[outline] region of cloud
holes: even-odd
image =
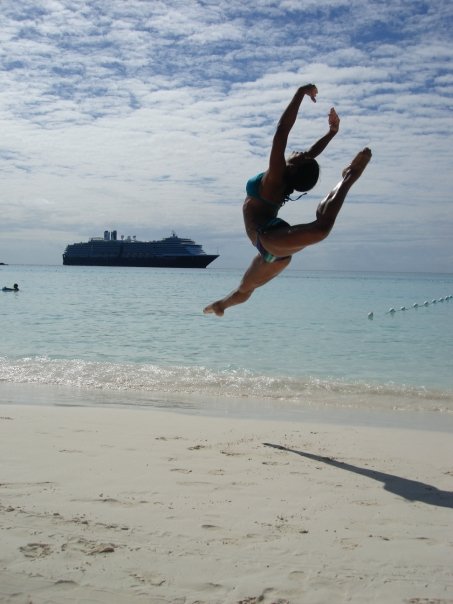
[[[328,268],[343,254],[345,267],[358,265],[351,246],[363,245],[364,236],[379,248],[385,232],[386,251],[374,256],[375,269],[387,264],[395,248],[402,269],[415,269],[420,261],[438,271],[438,246],[444,246],[442,270],[450,270],[453,244],[445,236],[453,222],[451,203],[452,92],[451,49],[452,15],[447,3],[397,0],[365,3],[354,0],[257,1],[246,3],[238,0],[142,2],[138,0],[40,0],[27,4],[3,0],[0,67],[1,172],[2,176],[0,256],[13,264],[16,250],[31,261],[58,262],[66,243],[101,233],[108,227],[150,238],[166,235],[171,228],[198,239],[209,249],[221,244],[219,267],[225,257],[231,265],[244,266],[254,252],[243,232],[241,209],[246,179],[265,168],[276,123],[298,85],[315,81],[320,91],[317,105],[304,101],[288,147],[305,149],[326,131],[328,109],[334,104],[341,117],[341,132],[321,157],[322,171],[319,185],[301,205],[286,205],[281,215],[293,222],[312,221],[317,202],[337,182],[342,169],[365,144],[373,148],[373,159],[362,180],[353,188],[338,223],[338,239],[321,244],[291,264],[296,267],[320,261]],[[42,237],[55,241],[55,247],[40,256]]]

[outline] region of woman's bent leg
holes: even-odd
[[[271,253],[278,256],[282,256],[295,253],[310,245],[317,243],[325,239],[332,229],[348,192],[351,187],[360,177],[371,158],[371,149],[365,148],[353,159],[351,163],[343,172],[343,178],[319,205],[316,214],[316,220],[312,223],[297,225],[273,230],[260,234],[260,240],[265,248]]]
[[[270,263],[265,262],[261,255],[257,255],[252,261],[250,265],[244,274],[240,284],[237,289],[232,292],[222,299],[212,303],[205,307],[203,311],[206,314],[213,313],[219,316],[223,316],[225,310],[232,306],[243,303],[248,300],[256,288],[261,286],[270,281],[286,268],[291,261],[291,257]]]

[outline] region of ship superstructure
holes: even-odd
[[[63,255],[63,265],[124,266],[149,267],[205,268],[218,257],[218,255],[206,254],[201,246],[188,238],[180,238],[173,232],[171,236],[157,241],[138,241],[135,236],[122,236],[118,239],[116,230],[104,232],[104,236],[90,238],[88,242],[75,243],[68,245]]]

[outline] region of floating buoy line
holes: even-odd
[[[411,309],[416,309],[420,307],[426,307],[430,305],[434,305],[438,303],[442,303],[446,301],[449,301],[453,299],[453,295],[448,295],[437,299],[433,299],[430,301],[426,300],[421,304],[417,303],[413,303],[411,307],[402,306],[398,309],[391,307],[385,314],[393,315],[397,312],[403,311],[401,312],[407,311]],[[368,319],[372,320],[374,317],[374,312],[368,312]]]

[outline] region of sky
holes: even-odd
[[[321,175],[316,187],[300,200],[287,203],[278,215],[293,224],[313,221],[318,202],[337,184],[343,169],[364,146],[370,146],[374,157],[360,180],[353,186],[328,239],[296,255],[291,266],[298,270],[337,270],[453,272],[453,74],[452,69],[453,7],[450,0],[147,0],[2,0],[0,19],[0,262],[11,264],[61,264],[65,245],[113,230],[145,240],[160,239],[174,232],[202,244],[207,253],[220,253],[214,268],[245,268],[256,252],[244,232],[242,212],[246,180],[266,169],[276,122],[299,86],[314,82],[319,92],[316,105],[305,97],[288,143],[288,151],[306,149],[328,131],[327,113],[333,105],[341,118],[340,131],[320,157]]]

